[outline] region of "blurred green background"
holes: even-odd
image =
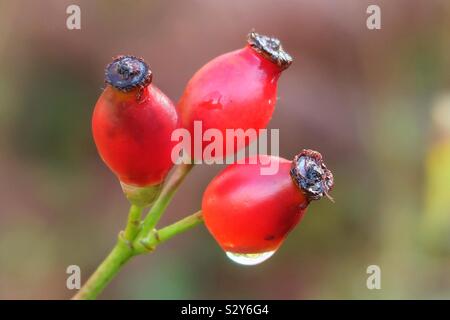
[[[303,147],[320,150],[335,175],[334,204],[324,201],[312,204],[304,220],[292,233],[276,255],[263,264],[253,267],[243,267],[230,262],[202,225],[157,248],[153,254],[136,258],[123,270],[101,297],[130,299],[227,298],[241,299],[450,298],[450,1],[432,0],[361,1],[357,0],[281,1],[250,0],[244,1],[107,1],[15,0],[0,3],[0,298],[66,299],[74,294],[66,288],[66,267],[72,264],[81,266],[83,283],[113,245],[118,232],[125,224],[128,205],[115,178],[102,163],[95,150],[90,131],[91,112],[103,85],[103,68],[114,55],[132,54],[144,57],[153,71],[155,84],[174,100],[178,100],[187,81],[198,68],[215,56],[244,46],[247,32],[252,30],[279,37],[296,60],[279,81],[279,101],[269,128],[280,128],[280,155],[290,159]],[[198,210],[204,188],[223,167],[202,165],[195,168],[185,182],[163,219],[163,225]],[[81,30],[67,30],[66,9],[71,3],[81,6]],[[381,30],[368,30],[366,9],[370,3],[381,7]],[[373,263],[381,267],[381,290],[368,290],[366,268]]]

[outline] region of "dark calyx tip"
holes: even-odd
[[[305,193],[309,200],[318,200],[325,196],[332,201],[334,200],[329,195],[329,193],[333,187],[333,175],[331,171],[327,169],[327,168],[323,161],[322,156],[319,152],[308,149],[304,149],[301,153],[296,156],[293,161],[290,173],[292,178],[299,188]]]
[[[255,50],[263,55],[270,60],[275,63],[283,70],[289,67],[293,60],[293,59],[287,52],[283,50],[280,40],[276,38],[258,34],[253,31],[248,34],[248,44]]]
[[[143,88],[149,85],[152,80],[152,74],[148,66],[142,58],[138,58],[130,55],[123,55],[115,58],[105,69],[105,82],[117,89],[124,92],[128,92],[138,88]]]

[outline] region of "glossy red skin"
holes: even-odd
[[[266,127],[271,118],[276,103],[277,83],[282,70],[276,64],[264,57],[249,46],[242,49],[227,53],[214,59],[201,68],[190,80],[178,104],[182,125],[194,136],[194,120],[201,121],[203,132],[210,128],[220,129],[224,138],[222,151],[226,152],[225,129],[236,129],[240,128],[246,130],[250,128],[258,130]],[[236,141],[233,152],[228,154],[236,153],[237,148]],[[222,157],[222,153],[217,153],[213,157]],[[209,142],[203,142],[203,150]],[[195,155],[195,159],[201,159],[201,155]],[[190,155],[194,154],[192,149]],[[247,141],[247,145],[252,141]]]
[[[95,142],[99,153],[106,164],[118,177],[124,183],[136,186],[149,186],[161,183],[173,164],[171,157],[172,148],[174,144],[171,140],[171,133],[180,125],[175,107],[168,97],[163,94],[154,84],[144,88],[140,99],[138,99],[136,91],[126,93],[119,91],[108,85],[96,103],[92,120],[92,129]]]
[[[234,164],[229,166],[211,181],[204,194],[202,204],[202,210],[205,224],[210,232],[222,248],[226,251],[236,253],[261,253],[276,250],[281,244],[287,235],[291,231],[304,215],[308,204],[307,198],[294,183],[289,173],[291,166],[291,161],[271,156],[272,161],[279,161],[279,171],[274,175],[260,175],[260,164]],[[259,156],[265,158],[270,156]]]

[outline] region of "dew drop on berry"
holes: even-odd
[[[274,251],[270,251],[266,252],[252,254],[250,253],[240,253],[226,252],[227,257],[234,262],[239,264],[244,265],[250,266],[259,264],[265,261],[271,257],[275,252],[275,249]]]

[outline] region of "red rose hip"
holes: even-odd
[[[269,258],[280,246],[288,234],[302,218],[311,200],[317,200],[328,194],[333,185],[333,175],[325,166],[320,153],[310,150],[304,150],[292,161],[272,156],[260,155],[256,164],[252,164],[247,158],[246,164],[234,164],[229,166],[211,181],[204,194],[202,202],[202,210],[205,223],[210,232],[222,248],[233,261],[243,264],[252,265],[259,263]],[[278,163],[278,171],[270,176],[261,174],[262,163],[269,161]]]
[[[219,129],[223,137],[222,150],[217,150],[209,157],[203,155],[204,148],[211,142],[203,142],[201,150],[186,150],[196,162],[213,159],[220,159],[233,154],[251,142],[251,137],[245,139],[243,143],[238,143],[236,138],[229,142],[231,147],[227,151],[226,129],[252,129],[257,130],[265,128],[271,118],[277,99],[277,83],[282,71],[289,67],[292,61],[291,56],[284,51],[278,39],[251,32],[248,37],[248,43],[244,48],[224,54],[207,63],[190,79],[178,104],[182,126],[190,131],[191,136],[195,136],[194,131],[194,123],[201,123],[201,128],[203,132],[209,129]]]
[[[124,191],[129,200],[136,205],[143,206],[151,204],[158,193],[165,177],[172,166],[171,153],[173,145],[171,134],[178,126],[178,117],[175,107],[168,97],[152,84],[152,75],[148,66],[142,59],[131,56],[119,56],[108,65],[105,72],[106,87],[96,103],[92,120],[92,128],[94,140],[101,158],[120,180]]]

